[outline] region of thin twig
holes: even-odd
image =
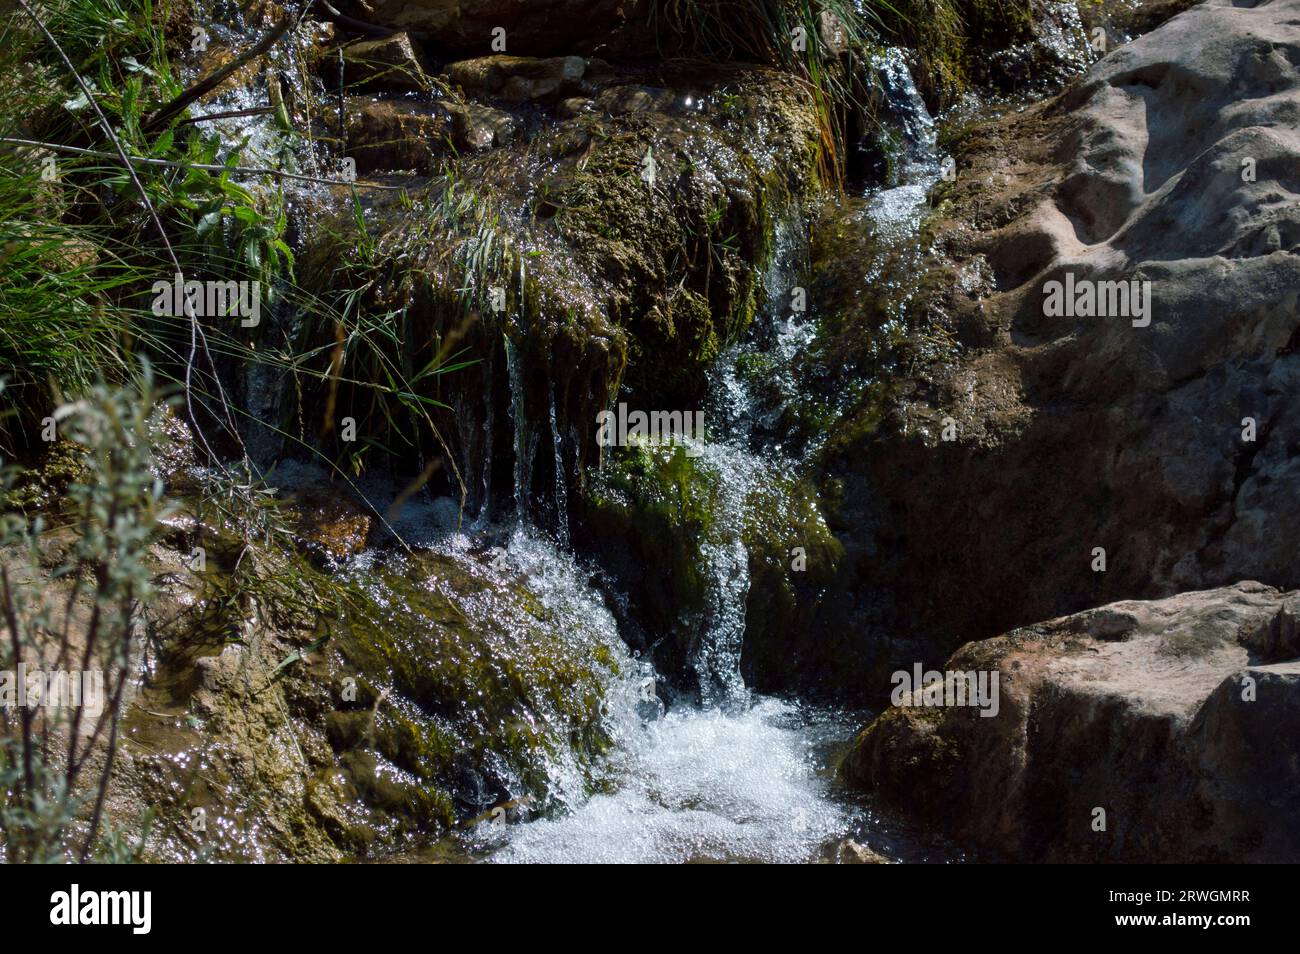
[[[272,112],[272,107],[267,106],[200,115],[188,117],[180,121],[177,125],[194,124],[202,122],[255,116],[268,114]]]
[[[142,123],[141,128],[146,133],[157,131],[182,112],[192,103],[213,90],[239,69],[252,60],[265,53],[291,28],[296,25],[309,4],[299,14],[286,16],[256,44],[214,72],[188,88]]]
[[[22,734],[23,763],[23,785],[24,795],[22,800],[29,806],[33,797],[35,784],[31,748],[31,715],[29,705],[20,706],[20,715]],[[22,662],[20,637],[13,593],[10,586],[7,570],[0,564],[0,584],[3,588],[3,609],[6,621],[11,631],[11,642],[15,672]]]

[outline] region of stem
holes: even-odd
[[[142,123],[141,130],[147,133],[158,131],[195,101],[212,91],[226,79],[249,62],[267,52],[291,27],[295,26],[302,14],[288,15],[256,44],[231,61],[188,88]]]

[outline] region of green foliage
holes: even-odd
[[[861,108],[853,89],[856,57],[874,38],[883,15],[893,14],[893,8],[884,0],[859,3],[852,0],[824,0],[816,5],[808,0],[752,0],[739,4],[725,0],[652,0],[652,15],[662,42],[700,55],[747,59],[780,67],[805,79],[811,87],[818,113],[820,137],[819,170],[823,182],[840,183],[843,172],[842,155],[847,112]]]
[[[523,267],[490,202],[451,172],[420,201],[400,200],[400,229],[376,233],[368,223],[361,201],[354,201],[352,220],[337,227],[336,234],[318,243],[323,254],[308,266],[309,280],[323,289],[317,308],[307,310],[287,361],[311,382],[308,394],[324,392],[322,429],[329,433],[343,415],[357,421],[358,442],[343,448],[346,469],[359,473],[372,452],[409,457],[440,449],[456,468],[433,414],[450,407],[438,398],[440,377],[477,363],[460,344],[475,324],[495,311],[490,305],[493,286],[518,294],[510,275]],[[334,254],[344,248],[351,253],[341,257]]]
[[[0,848],[8,861],[87,860],[98,847],[103,806],[115,753],[123,690],[133,671],[133,637],[141,613],[155,595],[147,552],[167,511],[160,484],[153,473],[148,416],[156,401],[146,368],[144,392],[94,385],[83,399],[59,408],[54,414],[72,440],[86,449],[87,478],[71,485],[67,501],[75,536],[50,575],[55,585],[46,584],[41,550],[44,525],[7,512],[0,521],[0,543],[6,554],[0,566],[0,607],[8,637],[0,649],[0,673],[17,674],[20,662],[31,672],[98,673],[98,706],[92,706],[90,694],[25,705],[0,708]],[[83,615],[78,595],[91,607]],[[91,755],[104,758],[102,770]]]

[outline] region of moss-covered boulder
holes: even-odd
[[[472,506],[512,484],[544,523],[561,523],[556,488],[579,489],[588,464],[596,460],[596,415],[622,393],[638,406],[691,409],[704,398],[705,373],[724,345],[746,330],[763,296],[760,278],[777,216],[815,189],[820,126],[808,87],[784,73],[755,67],[712,67],[694,63],[629,70],[591,61],[581,76],[584,89],[611,107],[573,111],[530,108],[517,114],[518,135],[486,152],[447,159],[432,181],[408,177],[409,193],[365,192],[354,209],[319,227],[301,260],[304,282],[348,315],[343,324],[306,320],[297,353],[313,355],[323,379],[338,359],[339,381],[324,381],[304,400],[312,416],[325,406],[357,420],[362,445],[444,459],[434,481],[458,492],[461,476]],[[661,90],[648,108],[624,108],[602,95],[635,87]],[[397,375],[408,376],[403,396],[383,396],[357,383]],[[446,97],[425,107],[431,112],[447,109]],[[454,363],[455,374],[431,373]]]
[[[578,542],[595,555],[627,602],[618,607],[621,628],[632,644],[649,653],[660,670],[675,676],[680,685],[694,687],[695,673],[691,670],[707,615],[711,579],[704,551],[715,531],[714,518],[718,495],[718,473],[698,457],[688,456],[685,447],[638,447],[614,450],[604,467],[592,479],[584,502],[582,538]]]
[[[424,843],[502,804],[524,802],[533,813],[586,792],[595,759],[607,748],[606,701],[630,658],[599,604],[573,606],[545,553],[520,542],[519,552],[376,554],[353,562],[341,576],[327,576],[291,548],[246,547],[213,524],[184,521],[155,552],[165,592],[150,616],[151,668],[123,721],[122,748],[108,811],[114,823],[137,832],[147,813],[153,817],[145,856],[159,859],[326,860],[379,855]],[[190,544],[204,539],[204,569],[197,571]]]

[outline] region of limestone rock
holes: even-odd
[[[512,102],[533,101],[551,99],[562,93],[575,91],[584,76],[586,64],[582,57],[568,56],[541,59],[526,57],[494,55],[451,63],[446,70],[448,78],[463,89],[467,95],[477,98],[494,98]]]
[[[1155,602],[1124,601],[963,646],[947,663],[947,671],[996,671],[1000,677],[997,714],[988,718],[973,706],[891,707],[862,732],[841,768],[843,778],[997,856],[1026,861],[1158,862],[1293,862],[1300,859],[1300,670],[1295,624],[1300,592],[1285,594],[1256,582],[1244,582],[1223,589],[1186,593]]]
[[[427,91],[431,85],[423,67],[423,58],[408,33],[397,33],[380,39],[354,41],[343,47],[344,71],[345,84],[354,92],[380,89]]]

